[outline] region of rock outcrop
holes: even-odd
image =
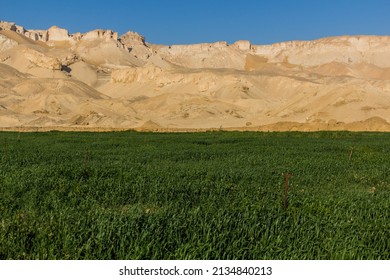
[[[65,29],[60,28],[56,26],[53,26],[47,30],[26,30],[24,27],[16,25],[15,23],[10,22],[0,21],[0,30],[7,30],[14,31],[31,39],[35,41],[40,41],[47,42],[51,40],[52,41],[59,41],[70,40],[71,38],[69,35],[68,31]]]
[[[49,40],[49,32],[46,30],[29,30],[24,33],[24,35],[27,37],[35,41],[39,41],[46,42]]]
[[[145,37],[141,35],[136,32],[130,31],[129,31],[121,36],[120,35],[119,42],[122,44],[135,56],[143,60],[147,60],[153,53],[153,52],[147,45],[145,41]]]
[[[170,61],[177,65],[194,69],[207,68],[231,68],[243,71],[245,63],[245,54],[237,50],[237,48],[230,46],[224,41],[220,41],[220,42],[185,45],[176,45],[159,47],[156,52],[163,58],[168,61]]]
[[[253,46],[254,53],[265,57],[271,62],[288,62],[292,64],[307,66],[316,66],[334,62],[349,64],[369,63],[381,67],[390,67],[390,37],[384,36],[343,36],[339,37],[333,37],[321,39],[313,41],[293,41],[285,42],[264,46]]]
[[[146,46],[145,39],[145,37],[136,32],[130,31],[129,31],[121,36],[120,37],[120,41],[127,46],[132,47],[137,45]]]
[[[23,51],[23,53],[24,57],[28,59],[32,64],[38,67],[44,68],[52,70],[61,70],[62,66],[61,62],[58,58],[45,55],[39,52],[35,51],[31,49],[27,49]]]
[[[27,30],[23,27],[19,26],[12,22],[0,21],[0,30],[7,30],[14,31],[36,41],[41,41],[45,42],[52,41],[67,41],[72,40],[77,41],[85,39],[85,40],[94,39],[101,39],[118,41],[118,33],[111,30],[98,29],[82,34],[80,32],[70,35],[68,30],[55,26],[50,27],[48,30]]]
[[[7,37],[0,34],[0,52],[10,49],[11,49],[19,44],[15,41]]]
[[[236,41],[232,46],[240,50],[245,51],[250,51],[251,49],[251,42],[246,40],[238,40],[240,41]]]
[[[96,30],[90,31],[86,33],[81,36],[81,39],[108,39],[118,40],[118,33],[111,30],[106,30],[98,29]]]
[[[47,41],[67,41],[72,39],[69,35],[69,34],[68,30],[61,28],[60,28],[56,26],[53,26],[48,29],[48,34]]]
[[[3,30],[10,30],[16,32],[20,34],[24,34],[26,31],[24,27],[22,26],[16,25],[16,24],[12,22],[0,21],[0,31]]]

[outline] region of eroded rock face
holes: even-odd
[[[8,38],[0,34],[0,52],[10,49],[18,45],[15,41]],[[1,59],[0,61],[1,63]]]
[[[132,83],[138,81],[138,82],[142,81],[147,82],[153,80],[157,80],[155,79],[161,76],[162,70],[161,68],[152,66],[147,66],[149,67],[137,68],[131,68],[116,70],[112,71],[111,78],[111,82],[114,83]]]
[[[106,30],[98,29],[86,33],[82,35],[81,39],[109,39],[118,40],[118,33],[111,30]]]
[[[65,66],[68,66],[77,62],[81,61],[81,58],[76,54],[71,54],[65,57],[61,57],[60,60],[61,64]]]
[[[102,40],[115,43],[118,48],[128,51],[137,58],[145,61],[156,55],[165,60],[181,66],[192,68],[224,68],[245,69],[245,56],[250,55],[256,55],[263,58],[270,63],[285,63],[309,67],[313,67],[331,63],[339,63],[353,65],[367,63],[383,68],[390,67],[390,37],[366,36],[344,36],[327,38],[311,41],[291,41],[268,45],[252,45],[248,40],[241,40],[230,45],[226,42],[205,43],[188,45],[156,46],[145,43],[145,37],[135,32],[130,31],[119,37],[117,32],[110,30],[97,29],[83,34],[77,33],[70,35],[68,30],[54,26],[46,30],[28,30],[12,22],[0,21],[0,30],[12,31],[25,36],[35,41],[50,42],[67,41],[74,45],[81,41]],[[12,47],[10,41],[2,40],[1,46],[2,50]],[[53,42],[48,44],[53,46]]]
[[[68,30],[55,26],[50,27],[48,30],[27,30],[23,27],[11,22],[0,21],[0,30],[7,30],[16,32],[26,37],[35,41],[41,41],[46,43],[51,46],[54,46],[58,42],[69,42],[73,46],[79,42],[93,40],[102,40],[114,42],[117,48],[124,50],[128,52],[135,47],[127,47],[118,37],[118,33],[111,30],[98,29],[83,34],[79,32],[70,35]],[[134,32],[129,32],[125,38],[132,40],[132,45],[136,44],[136,49],[133,54],[137,57],[147,59],[151,53],[147,48],[144,41],[144,37]],[[2,50],[6,48],[5,46],[1,46]]]
[[[207,43],[194,44],[186,45],[174,45],[166,47],[161,48],[161,50],[170,54],[171,55],[181,55],[185,53],[194,52],[192,53],[208,52],[212,50],[219,49],[223,49],[228,47],[228,43],[224,41],[219,41],[221,42]]]
[[[236,41],[232,46],[240,50],[245,51],[250,51],[251,49],[251,45],[250,41],[244,40],[239,40],[241,41]]]
[[[124,44],[130,47],[131,47],[134,45],[141,45],[145,46],[145,37],[136,32],[130,31],[129,31],[121,36],[120,37],[120,41]]]
[[[16,24],[8,22],[2,21],[0,21],[0,30],[13,30],[10,28]]]
[[[124,46],[134,55],[138,58],[145,60],[149,58],[152,54],[152,50],[146,45],[145,41],[145,37],[141,35],[136,32],[130,31],[128,31],[128,32],[121,36],[120,35],[119,42]]]
[[[24,34],[26,31],[23,26],[16,25],[16,24],[12,22],[0,21],[0,30],[9,30],[14,31],[21,34]]]
[[[286,62],[293,64],[307,66],[317,66],[335,62],[340,63],[350,64],[369,63],[381,67],[390,67],[390,37],[366,36],[342,36],[326,38],[312,41],[292,41],[262,46],[252,46],[254,54],[260,55],[266,57],[271,62]]]
[[[46,30],[29,30],[24,33],[24,35],[27,37],[35,41],[40,41],[47,42],[48,40],[48,31]]]
[[[71,40],[71,36],[70,38],[69,34],[68,30],[61,28],[60,28],[56,26],[53,26],[48,29],[48,41],[66,41]]]
[[[59,59],[57,58],[44,55],[42,53],[35,51],[31,49],[26,49],[28,50],[23,51],[24,55],[31,63],[36,65],[36,66],[52,70],[61,70],[62,66],[62,65]]]
[[[0,21],[0,30],[9,30],[14,31],[27,37],[33,40],[46,42],[51,41],[67,41],[71,40],[78,41],[84,39],[102,39],[113,40],[118,41],[118,33],[111,30],[107,30],[99,29],[95,30],[82,34],[80,32],[70,35],[68,30],[55,26],[50,27],[48,30],[27,30],[23,27],[19,26],[12,22]],[[142,41],[143,36],[142,36],[134,32],[133,33],[138,35],[141,41]],[[138,37],[134,35],[132,38],[135,39]]]
[[[166,60],[181,66],[195,69],[204,68],[223,68],[244,69],[245,61],[244,54],[233,47],[229,46],[227,42],[221,41],[221,42],[186,45],[176,45],[160,47],[157,51],[160,56]]]
[[[52,27],[47,30],[27,30],[22,26],[17,25],[14,23],[10,22],[0,21],[0,30],[10,30],[25,36],[35,41],[41,41],[46,42],[50,40],[53,41],[59,41],[70,40],[71,38],[67,30],[59,27],[55,26]]]

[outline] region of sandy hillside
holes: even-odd
[[[173,130],[193,131],[213,129],[266,130],[353,130],[390,131],[390,37],[366,36],[350,36],[326,38],[313,41],[295,41],[263,46],[253,45],[248,41],[239,41],[233,44],[225,42],[165,46],[146,43],[144,36],[132,31],[122,35],[110,30],[94,30],[86,33],[69,34],[67,30],[54,26],[46,30],[28,30],[13,23],[0,22],[0,128],[4,130],[92,130],[131,129],[168,131]]]

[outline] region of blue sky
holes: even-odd
[[[146,41],[157,44],[183,44],[222,41],[232,43],[237,40],[246,39],[255,44],[264,44],[292,40],[309,40],[328,36],[347,35],[390,35],[390,0],[382,0],[246,0],[136,0],[89,1],[77,0],[58,1],[50,0],[24,0],[12,1],[0,0],[0,20],[12,21],[24,26],[28,29],[46,29],[53,25],[59,26],[67,29],[72,33],[79,31],[84,32],[95,29],[112,29],[122,34],[129,30],[137,31],[146,37]]]

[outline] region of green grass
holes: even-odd
[[[176,133],[169,134],[124,132],[102,133],[3,133],[0,138],[0,259],[390,259],[390,134],[378,133],[322,132],[314,133],[254,133],[244,132]],[[283,210],[284,172],[291,172],[287,211]],[[350,160],[352,146],[354,150]]]

